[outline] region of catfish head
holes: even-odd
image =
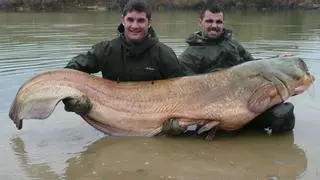
[[[300,94],[307,90],[313,83],[315,79],[311,74],[305,62],[301,58],[295,57],[284,57],[280,58],[268,59],[262,60],[258,60],[254,63],[249,64],[248,68],[258,70],[254,73],[258,74],[260,81],[267,82],[262,84],[263,85],[256,89],[256,91],[249,101],[249,109],[255,112],[260,112],[264,111],[266,107],[271,107],[271,106],[282,102],[293,96]],[[263,63],[257,61],[259,61],[266,61]]]
[[[268,70],[270,70],[274,77],[274,78],[278,79],[280,84],[285,88],[279,88],[278,91],[282,91],[279,93],[282,95],[282,99],[287,99],[288,97],[297,95],[302,93],[308,89],[313,83],[315,79],[315,77],[310,73],[308,68],[306,64],[301,58],[295,57],[282,57],[284,58],[279,58],[277,62],[273,64],[268,66]],[[277,86],[277,80],[275,83]]]

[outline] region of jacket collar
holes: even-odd
[[[138,56],[153,46],[159,41],[153,28],[151,26],[148,30],[148,34],[145,38],[145,39],[140,42],[136,43],[131,42],[127,42],[124,35],[124,26],[121,24],[120,24],[117,29],[117,33],[119,36],[121,40],[123,47],[126,49],[129,56]]]
[[[193,33],[187,37],[186,42],[190,45],[197,45],[212,44],[216,44],[226,39],[231,39],[233,35],[232,31],[228,29],[225,28],[223,31],[222,35],[218,38],[213,39],[209,38],[208,38],[204,36],[202,31],[198,31]]]

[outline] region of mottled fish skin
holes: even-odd
[[[176,118],[182,126],[193,124],[206,124],[214,121],[218,122],[216,128],[226,130],[236,130],[242,127],[264,111],[274,105],[284,101],[292,96],[305,92],[314,81],[314,77],[310,74],[306,65],[300,58],[294,57],[259,60],[248,62],[218,72],[154,81],[119,83],[71,69],[61,69],[42,73],[28,80],[18,91],[10,109],[9,116],[20,130],[22,126],[23,119],[45,119],[52,113],[58,103],[65,98],[75,98],[88,97],[92,104],[92,109],[88,115],[80,115],[84,120],[97,129],[107,134],[115,136],[154,136],[160,132],[165,121],[171,118]]]

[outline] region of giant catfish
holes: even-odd
[[[300,57],[284,57],[282,58],[265,59],[247,62],[221,71],[197,75],[174,78],[164,80],[137,82],[119,83],[71,69],[62,69],[41,73],[32,78],[20,87],[12,104],[9,115],[18,129],[22,128],[22,119],[45,119],[52,113],[58,103],[65,98],[73,99],[83,103],[92,103],[92,110],[86,115],[79,114],[85,121],[97,129],[109,135],[116,136],[155,136],[161,132],[164,122],[171,118],[175,118],[182,127],[193,124],[199,124],[208,129],[217,129],[229,131],[240,129],[257,116],[272,106],[282,102],[293,96],[305,92],[314,81],[314,76],[310,74],[306,64]]]

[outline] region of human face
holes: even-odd
[[[199,25],[203,32],[204,36],[214,39],[219,38],[223,32],[224,26],[224,21],[223,12],[213,13],[211,11],[207,10],[207,12],[206,10],[202,19],[200,17],[199,21]]]
[[[142,40],[146,37],[148,32],[148,28],[150,27],[151,22],[152,21],[148,19],[145,12],[131,11],[132,12],[128,12],[123,18],[122,16],[122,23],[124,27],[125,31],[124,32],[125,37],[128,42],[138,42]]]

